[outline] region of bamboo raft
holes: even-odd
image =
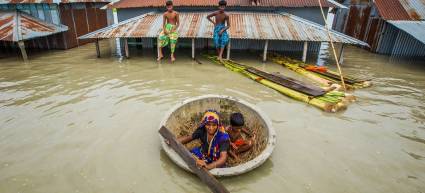
[[[324,72],[307,70],[308,66],[312,66],[305,63],[301,61],[297,60],[274,53],[270,53],[269,57],[272,61],[276,63],[284,66],[289,69],[310,79],[318,83],[323,86],[331,86],[335,87],[340,88],[341,79],[339,74],[335,71],[327,70]],[[370,81],[366,80],[362,80],[354,78],[348,76],[344,76],[344,81],[346,85],[347,89],[351,90],[369,87],[372,85]]]
[[[329,91],[322,88],[309,85],[281,75],[276,75],[261,71],[252,67],[246,66],[242,64],[237,63],[231,60],[226,60],[221,62],[214,56],[205,56],[209,59],[215,63],[224,65],[227,68],[233,71],[238,72],[248,77],[283,94],[294,99],[301,101],[314,106],[326,112],[338,112],[347,108],[348,104],[355,100],[354,96],[343,92],[332,90],[334,91]]]

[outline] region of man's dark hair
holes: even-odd
[[[227,6],[227,4],[226,0],[220,0],[219,2],[219,6]]]
[[[170,6],[173,5],[173,1],[171,0],[167,0],[166,2],[166,6]]]
[[[236,126],[236,127],[240,126],[244,126],[244,118],[242,114],[240,113],[232,113],[230,117],[230,120],[231,126]]]

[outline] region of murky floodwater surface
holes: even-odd
[[[29,63],[24,63],[14,57],[0,59],[0,192],[42,193],[73,192],[93,193],[140,192],[206,192],[210,191],[197,178],[174,165],[161,149],[157,130],[165,112],[181,100],[205,94],[223,94],[240,98],[256,105],[270,117],[278,135],[278,143],[272,156],[264,165],[247,174],[221,180],[231,192],[283,192],[358,193],[393,192],[416,193],[425,191],[425,61],[410,62],[403,60],[394,61],[385,56],[375,55],[357,48],[347,48],[345,56],[344,72],[357,76],[373,78],[374,87],[354,91],[359,100],[350,106],[347,111],[336,114],[325,113],[313,107],[289,98],[223,67],[201,59],[202,65],[190,60],[188,51],[178,54],[178,62],[172,65],[166,60],[158,66],[152,54],[132,51],[132,59],[121,61],[108,53],[107,42],[102,42],[102,58],[96,59],[94,45],[87,45],[76,49],[33,54]],[[269,63],[263,65],[251,54],[236,54],[234,59],[270,72],[277,71],[300,78],[277,64]]]

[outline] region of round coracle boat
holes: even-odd
[[[229,117],[231,113],[239,112],[243,114],[245,121],[245,127],[255,135],[255,142],[250,150],[239,155],[239,159],[235,159],[229,156],[225,167],[217,168],[210,170],[211,174],[218,177],[225,176],[232,176],[242,174],[250,171],[258,167],[268,159],[274,149],[276,142],[276,134],[269,119],[264,113],[254,106],[242,100],[227,96],[215,95],[206,95],[186,100],[178,104],[167,113],[160,126],[165,126],[177,137],[191,134],[198,126],[203,115],[206,110],[213,109],[219,112],[221,123],[225,126],[229,126]],[[184,169],[188,171],[192,172],[189,167],[177,153],[169,146],[165,143],[164,138],[160,135],[162,147],[171,160]],[[185,145],[189,149],[200,145],[199,140],[195,140]]]

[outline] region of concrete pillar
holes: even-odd
[[[267,54],[268,48],[269,40],[266,40],[264,48],[263,57],[263,62],[266,62],[267,60]]]
[[[305,62],[306,62],[307,53],[308,49],[308,42],[304,42],[303,51],[302,61]]]

